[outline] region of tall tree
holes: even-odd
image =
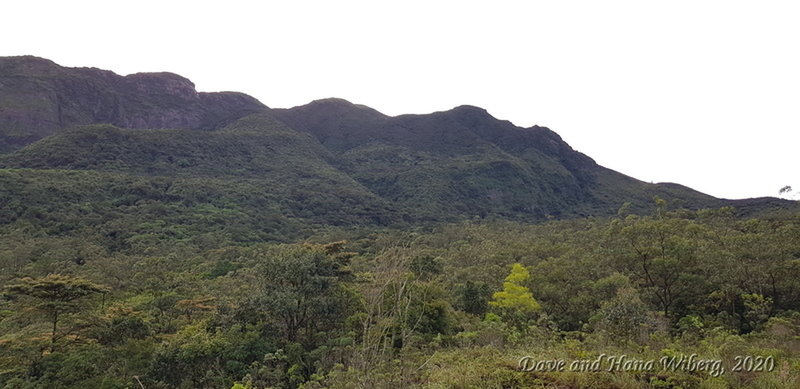
[[[283,330],[286,339],[291,342],[300,341],[312,343],[315,331],[326,329],[332,321],[344,312],[343,292],[339,283],[350,274],[345,267],[348,261],[348,256],[339,256],[339,251],[331,251],[331,247],[322,245],[318,246],[280,246],[266,254],[261,260],[261,264],[258,269],[259,285],[258,303],[266,313],[278,319],[277,325]]]
[[[665,317],[679,318],[686,305],[678,303],[704,293],[705,283],[698,270],[699,260],[699,246],[705,232],[703,226],[663,210],[662,203],[657,201],[658,210],[654,217],[644,217],[630,216],[621,221],[615,221],[609,225],[609,235],[614,243],[611,244],[614,261],[621,266],[618,270],[628,275],[644,291],[644,295],[663,312]]]
[[[22,278],[20,283],[6,287],[7,292],[11,294],[17,294],[32,297],[38,301],[36,308],[47,313],[52,323],[51,342],[51,351],[53,350],[58,339],[58,323],[63,314],[74,312],[78,308],[77,300],[94,293],[104,293],[109,290],[103,286],[82,278],[56,274],[50,274],[42,278],[36,279],[28,277]]]

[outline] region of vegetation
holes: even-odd
[[[53,274],[49,274],[41,279],[36,280],[28,277],[22,278],[20,284],[10,285],[6,288],[8,293],[32,297],[40,301],[35,307],[47,313],[52,322],[51,345],[50,352],[54,351],[54,347],[58,338],[58,327],[59,319],[62,315],[76,308],[75,301],[93,293],[106,292],[104,288],[83,279]]]
[[[0,258],[6,297],[0,312],[0,383],[6,387],[137,387],[137,378],[146,387],[335,387],[564,387],[587,386],[618,387],[794,387],[800,382],[798,344],[800,329],[800,216],[777,219],[741,219],[730,208],[696,211],[669,209],[661,200],[654,215],[559,221],[535,225],[508,222],[451,224],[427,230],[324,229],[306,241],[329,242],[348,237],[349,242],[287,244],[181,241],[173,238],[171,245],[115,250],[93,235],[77,239],[5,226]],[[517,360],[526,354],[536,359],[596,360],[602,353],[646,360],[695,353],[706,359],[722,359],[729,370],[718,377],[707,371],[663,370],[622,372],[518,371]],[[737,355],[769,356],[776,362],[772,372],[730,372]]]
[[[505,279],[502,290],[493,294],[493,300],[489,302],[489,305],[499,312],[502,312],[502,317],[506,322],[513,323],[523,328],[527,326],[529,320],[535,317],[534,313],[541,310],[541,306],[533,297],[530,291],[525,285],[531,278],[530,274],[524,266],[518,263],[514,263],[511,272]]]
[[[0,258],[0,388],[533,388],[793,388],[800,387],[800,215],[796,201],[771,199],[723,201],[675,184],[647,184],[601,167],[544,127],[519,128],[472,106],[432,114],[391,117],[341,100],[325,100],[286,110],[273,110],[237,94],[198,94],[189,81],[172,74],[143,74],[123,77],[95,69],[65,69],[45,60],[26,57],[0,60],[0,83],[7,87],[0,100]],[[706,362],[679,364],[694,354]]]

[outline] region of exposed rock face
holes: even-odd
[[[208,130],[215,129],[244,116],[268,109],[252,97],[239,93],[228,92],[218,93],[198,93],[190,80],[172,73],[141,73],[122,77],[112,72],[93,68],[64,68],[46,59],[25,56],[0,58],[0,152],[16,149],[65,128],[82,124],[106,123],[125,128],[167,128]]]
[[[144,96],[171,96],[187,100],[195,100],[200,96],[195,89],[195,85],[189,80],[181,76],[171,73],[163,72],[161,73],[139,73],[126,76],[125,80],[131,89],[137,93]]]

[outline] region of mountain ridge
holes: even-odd
[[[649,184],[601,166],[590,157],[573,149],[555,132],[544,126],[521,127],[493,116],[484,108],[468,105],[431,113],[388,116],[374,109],[339,98],[320,99],[293,108],[270,108],[252,97],[234,92],[198,92],[191,81],[174,73],[137,73],[125,76],[94,68],[63,68],[50,61],[33,57],[0,58],[0,151],[0,168],[36,176],[35,171],[93,171],[113,174],[116,180],[193,180],[205,177],[237,188],[240,180],[250,181],[247,191],[261,190],[270,198],[260,205],[243,198],[240,204],[227,204],[256,214],[263,205],[274,215],[284,212],[295,226],[337,224],[361,225],[453,221],[475,219],[505,219],[532,222],[554,218],[614,215],[627,202],[633,212],[651,212],[654,196],[694,209],[734,205],[746,214],[776,208],[796,207],[795,203],[772,198],[735,201],[718,199],[678,184]],[[24,188],[8,195],[26,197]],[[219,195],[234,199],[237,194],[222,191]]]
[[[213,130],[249,114],[269,109],[254,98],[237,92],[198,92],[191,81],[179,75],[167,72],[149,73],[137,73],[125,76],[95,68],[72,68],[62,67],[49,60],[31,56],[0,58],[0,146],[0,152],[8,152],[72,126],[94,124],[112,124],[126,128],[167,128]]]

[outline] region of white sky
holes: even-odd
[[[426,113],[468,104],[484,107],[494,116],[526,127],[536,124],[550,127],[575,148],[605,166],[648,182],[677,182],[718,197],[735,198],[776,195],[785,184],[800,189],[800,174],[797,169],[800,124],[800,2],[794,1],[496,1],[261,1],[13,1],[0,5],[0,56],[30,54],[48,58],[62,65],[99,67],[123,74],[147,71],[171,71],[191,79],[201,91],[233,90],[248,93],[271,107],[289,107],[326,97],[339,97],[372,107],[387,114]]]

